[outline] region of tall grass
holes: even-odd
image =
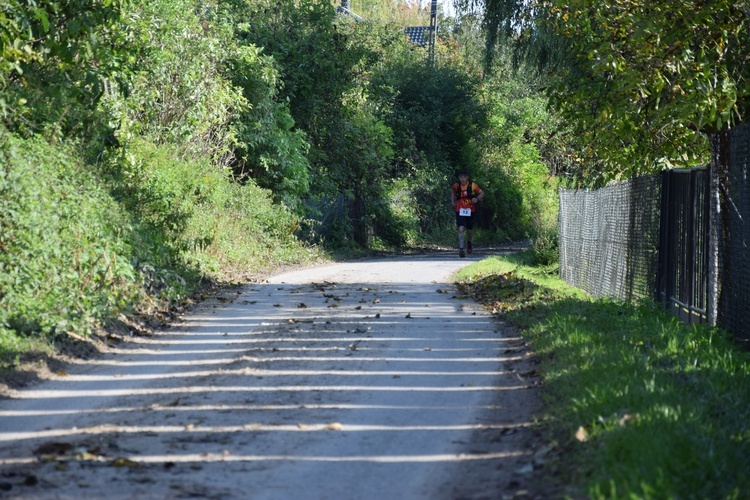
[[[518,325],[529,339],[540,362],[546,405],[544,418],[552,440],[556,441],[559,461],[551,470],[570,482],[574,492],[594,498],[747,498],[750,493],[750,382],[750,353],[741,350],[730,335],[718,329],[683,324],[648,301],[635,304],[592,298],[556,279],[553,267],[533,267],[531,253],[512,256],[492,258],[465,269],[457,278],[464,289]]]

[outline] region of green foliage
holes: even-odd
[[[488,109],[488,124],[479,137],[481,161],[476,177],[482,181],[481,186],[490,194],[482,203],[488,215],[487,227],[500,231],[512,239],[535,237],[556,226],[557,210],[557,180],[555,176],[558,159],[565,156],[565,144],[550,144],[550,137],[557,133],[560,123],[557,117],[548,111],[546,97],[533,89],[536,82],[532,73],[524,68],[513,70],[510,61],[506,59],[505,66],[498,66],[497,71],[487,78],[483,90],[483,98]]]
[[[631,0],[613,3],[588,0],[520,2],[514,0],[488,4],[486,19],[522,20],[521,40],[535,43],[539,52],[555,53],[557,57],[544,59],[552,77],[547,89],[552,103],[573,127],[584,163],[573,171],[576,185],[597,185],[667,168],[693,166],[707,161],[709,145],[706,136],[722,130],[745,118],[749,94],[747,57],[744,48],[750,35],[750,18],[743,3],[730,0],[705,3]]]
[[[556,228],[551,228],[540,233],[533,241],[532,248],[533,264],[541,266],[548,266],[557,264],[559,261],[559,251],[558,234]]]
[[[173,146],[158,146],[144,140],[136,140],[126,144],[124,157],[113,165],[112,181],[114,193],[128,211],[136,216],[139,222],[150,235],[149,242],[161,249],[159,260],[149,263],[158,267],[176,264],[180,252],[199,243],[187,242],[181,238],[195,212],[201,204],[210,203],[216,192],[216,186],[221,183],[221,172],[217,170],[206,160],[191,160],[179,155]],[[152,248],[143,254],[154,253]]]
[[[219,170],[205,158],[188,159],[176,147],[167,145],[159,146],[143,140],[137,140],[126,145],[124,156],[109,162],[108,178],[115,196],[137,220],[142,234],[138,248],[139,261],[154,269],[173,269],[187,277],[193,272],[219,276],[226,271],[259,269],[266,263],[273,265],[295,259],[287,253],[296,251],[298,257],[304,254],[303,247],[294,236],[298,222],[283,206],[273,204],[270,191],[260,189],[252,182],[236,184],[229,169]]]
[[[447,172],[453,173],[458,166],[467,166],[475,162],[475,154],[471,147],[471,140],[485,123],[485,111],[477,97],[478,79],[468,74],[458,64],[445,64],[432,68],[426,65],[422,59],[405,58],[387,65],[375,78],[374,84],[392,92],[393,112],[387,116],[387,121],[400,141],[398,149],[409,152],[412,146],[424,154],[428,163],[448,165]]]
[[[415,244],[419,239],[420,232],[419,201],[415,198],[408,179],[399,179],[391,182],[386,188],[383,198],[386,202],[376,202],[373,212],[375,234],[388,246],[399,247]]]
[[[55,335],[69,331],[85,333],[94,325],[122,308],[136,296],[136,274],[130,263],[130,247],[126,237],[131,229],[127,215],[110,199],[106,191],[80,163],[71,149],[52,146],[39,139],[20,140],[1,130],[0,137],[3,170],[0,188],[0,247],[0,327],[7,336],[9,330],[26,335]]]
[[[252,178],[259,185],[271,190],[275,200],[299,212],[301,201],[308,195],[310,180],[310,164],[305,156],[309,148],[304,131],[294,129],[294,121],[291,116],[288,103],[276,100],[281,83],[273,58],[262,54],[262,50],[252,45],[238,47],[236,55],[226,62],[228,73],[234,84],[240,88],[249,105],[238,114],[232,123],[237,133],[233,167],[239,179]]]
[[[251,183],[240,185],[233,181],[229,172],[215,169],[207,160],[189,161],[182,157],[170,146],[157,146],[142,140],[126,145],[126,155],[109,159],[99,172],[84,165],[74,147],[53,146],[40,139],[19,139],[3,130],[0,145],[3,169],[0,178],[0,328],[0,358],[26,346],[21,337],[53,339],[70,331],[83,336],[122,311],[148,311],[155,303],[180,300],[194,288],[196,279],[203,277],[229,279],[284,263],[293,263],[315,258],[315,252],[304,248],[295,237],[298,222],[287,210],[271,202],[270,194]]]
[[[210,5],[199,5],[189,0],[179,0],[171,2],[158,2],[144,1],[134,2],[134,11],[128,26],[139,43],[135,66],[137,73],[130,83],[128,94],[111,96],[107,103],[114,120],[118,123],[118,138],[127,141],[143,135],[158,144],[179,144],[186,154],[208,158],[220,166],[230,153],[234,132],[228,125],[236,114],[247,104],[242,96],[221,73],[222,66],[227,55],[231,33],[220,24],[210,22],[207,13],[200,8],[211,9]]]
[[[302,244],[296,237],[299,227],[299,220],[283,206],[272,203],[271,193],[251,183],[239,184],[225,176],[217,177],[210,203],[197,203],[193,217],[189,220],[181,239],[185,248],[181,255],[183,263],[208,275],[226,279],[240,277],[248,273],[268,272],[274,267],[284,264],[296,264],[313,260],[319,257],[319,252]]]
[[[53,137],[71,137],[84,138],[98,133],[103,124],[95,119],[97,102],[108,89],[123,81],[129,72],[127,65],[131,55],[130,33],[122,25],[125,2],[114,0],[102,2],[86,0],[72,2],[52,0],[35,1],[9,0],[4,2],[0,15],[0,115],[9,130],[29,135],[40,133]]]
[[[423,52],[411,51],[397,47],[396,56],[388,58],[372,76],[372,86],[380,102],[388,103],[391,111],[384,116],[384,122],[393,130],[395,158],[387,173],[394,179],[406,179],[409,195],[418,202],[415,211],[423,234],[440,234],[455,223],[449,204],[448,194],[458,168],[472,168],[477,162],[475,138],[486,120],[485,109],[477,97],[479,82],[478,76],[467,73],[459,60],[441,57],[435,67],[427,66]]]
[[[326,230],[330,232],[334,226],[345,233],[338,235],[326,234],[327,240],[343,242],[354,239],[358,244],[366,246],[372,234],[372,207],[379,195],[379,174],[391,158],[390,133],[373,112],[365,82],[359,78],[358,72],[365,71],[375,56],[369,47],[356,42],[356,27],[345,19],[337,19],[331,3],[319,0],[306,0],[301,4],[292,0],[281,2],[231,2],[229,10],[233,18],[243,20],[235,25],[236,35],[245,45],[263,47],[263,53],[272,57],[279,76],[284,82],[272,96],[280,119],[276,119],[275,134],[268,133],[268,140],[260,145],[257,167],[250,165],[260,184],[273,190],[284,190],[284,183],[292,183],[290,194],[298,197],[309,196],[305,207],[320,206],[323,200],[342,196],[346,203],[348,223],[328,224]],[[307,156],[309,164],[300,156],[287,154],[291,152],[305,152],[308,145]],[[300,129],[306,133],[306,139],[299,133]],[[293,120],[288,119],[287,108]]]
[[[228,3],[232,18],[237,20],[235,27],[236,37],[246,43],[263,48],[264,53],[274,58],[284,84],[279,93],[279,100],[288,101],[295,123],[310,135],[314,147],[318,147],[321,139],[317,128],[324,127],[333,117],[337,117],[341,96],[356,83],[349,71],[360,57],[361,47],[347,47],[347,34],[335,28],[336,15],[332,4],[326,0],[295,0],[247,2],[236,0]]]
[[[545,415],[550,437],[559,449],[559,478],[592,498],[735,498],[750,487],[746,456],[750,451],[750,400],[750,357],[736,345],[726,332],[699,326],[684,325],[652,303],[626,304],[603,299],[595,300],[563,284],[546,269],[531,266],[531,254],[494,258],[461,271],[462,288],[520,325],[538,357],[547,397]]]
[[[430,12],[429,5],[396,1],[370,0],[349,0],[350,10],[355,14],[370,22],[374,21],[382,23],[390,23],[398,27],[397,30],[406,26],[428,26]],[[443,7],[439,3],[438,8]]]

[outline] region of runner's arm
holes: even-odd
[[[479,188],[479,186],[475,184],[474,185],[475,189],[474,190],[476,194],[475,195],[472,201],[472,203],[477,203],[483,199],[485,195],[484,191]]]

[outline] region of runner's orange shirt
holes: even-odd
[[[457,199],[455,208],[457,213],[461,208],[470,208],[473,214],[476,209],[474,205],[468,195],[468,189],[469,183],[461,185],[460,195]],[[483,191],[481,189],[475,182],[471,181],[473,195],[475,196],[481,193]],[[453,189],[455,194],[458,188],[458,183],[454,183]]]

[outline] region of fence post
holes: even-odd
[[[668,309],[668,302],[667,285],[668,275],[667,266],[669,251],[668,243],[669,227],[670,221],[668,215],[669,189],[670,179],[668,170],[664,170],[660,173],[661,181],[660,216],[659,235],[659,240],[657,250],[656,302],[661,303],[665,310]]]
[[[719,261],[720,221],[720,175],[721,133],[711,136],[711,159],[709,167],[709,238],[708,261],[708,275],[707,320],[709,325],[717,326],[718,306]]]

